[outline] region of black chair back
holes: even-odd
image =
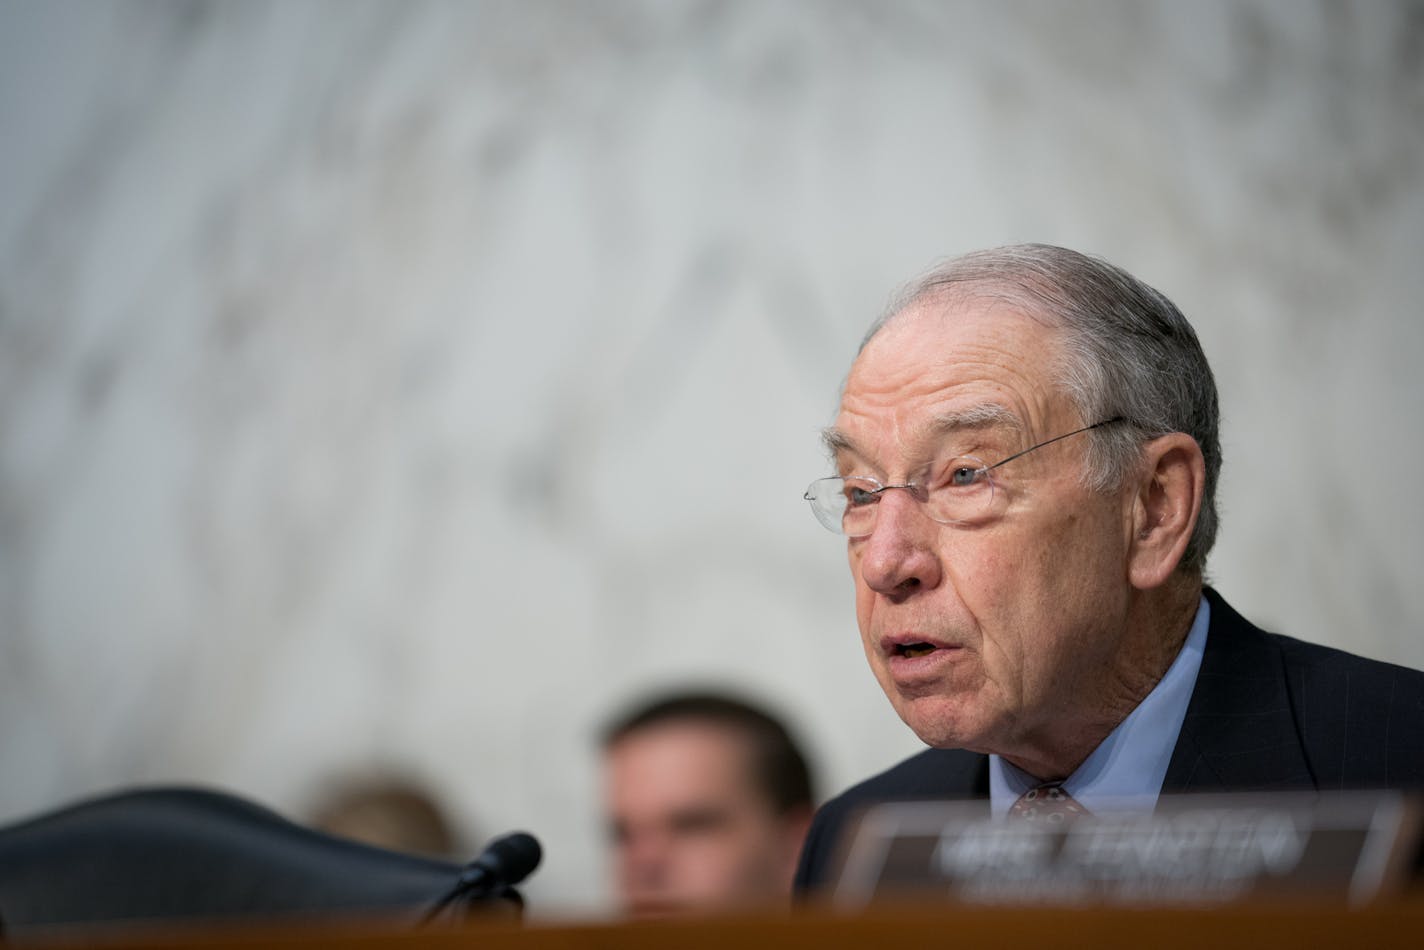
[[[377,848],[318,832],[230,794],[190,788],[156,788],[104,796],[0,829],[0,917],[8,937],[73,925],[115,922],[372,915],[418,924],[439,907],[441,916],[462,916],[472,908],[468,898],[447,902],[462,870],[459,864]],[[518,907],[518,894],[507,888],[498,897]]]

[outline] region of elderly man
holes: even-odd
[[[974,253],[950,262],[915,285],[868,333],[844,387],[838,418],[825,435],[838,475],[814,482],[805,496],[823,525],[846,536],[863,644],[870,666],[898,714],[932,748],[847,791],[819,811],[801,858],[797,886],[807,890],[825,881],[838,837],[853,810],[884,799],[987,798],[998,816],[1043,806],[1074,810],[1153,807],[1159,792],[1424,787],[1424,674],[1259,631],[1203,584],[1203,568],[1216,532],[1215,489],[1221,462],[1215,382],[1191,326],[1167,298],[1116,267],[1063,248],[1027,245]]]
[[[797,861],[814,806],[807,762],[785,727],[770,713],[729,695],[697,692],[669,695],[625,714],[604,733],[606,803],[620,902],[625,913],[637,917],[713,912],[787,903]]]

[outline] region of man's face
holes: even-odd
[[[627,912],[639,916],[715,910],[787,900],[805,821],[779,815],[752,780],[748,753],[742,740],[724,726],[694,721],[672,721],[643,728],[619,740],[606,754],[606,792],[620,897]]]
[[[873,533],[848,542],[862,642],[872,669],[899,715],[929,745],[996,752],[1027,763],[1058,739],[1053,733],[1064,716],[1091,717],[1096,706],[1111,705],[1122,684],[1127,596],[1126,553],[1131,526],[1123,496],[1090,492],[1081,485],[1088,435],[1080,435],[1043,447],[994,471],[996,516],[979,524],[944,525],[930,519],[908,491],[883,492]],[[1059,345],[1054,331],[1003,306],[972,300],[951,306],[911,308],[873,338],[851,369],[835,426],[839,475],[871,475],[886,485],[925,481],[952,456],[970,455],[992,465],[1032,445],[1099,420],[1082,420],[1052,380]],[[992,419],[988,424],[961,424],[976,417]]]

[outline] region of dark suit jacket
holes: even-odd
[[[1163,784],[1163,793],[1366,788],[1424,789],[1424,673],[1261,631],[1239,615],[1212,589],[1205,590],[1211,609],[1207,642],[1194,691]],[[881,801],[916,799],[988,799],[988,756],[961,750],[929,749],[839,795],[819,809],[802,852],[795,885],[801,893],[827,882],[846,823],[862,808]]]

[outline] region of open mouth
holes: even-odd
[[[933,645],[922,641],[913,643],[897,644],[894,649],[894,655],[903,657],[914,658],[930,654],[938,648]]]

